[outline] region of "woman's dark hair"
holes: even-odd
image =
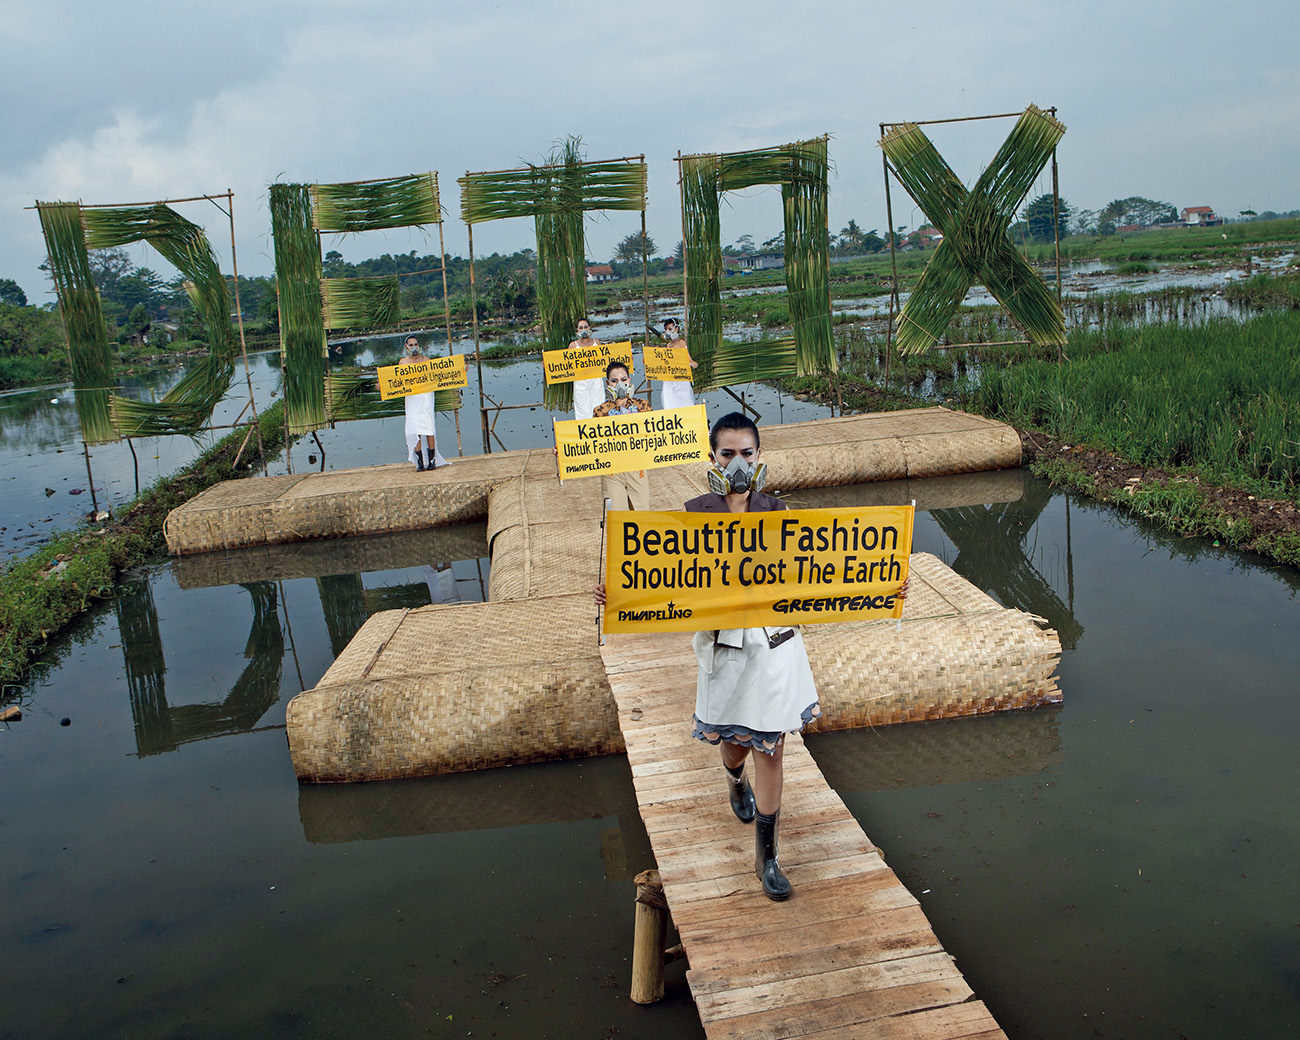
[[[663,328],[666,329],[670,326],[679,327],[679,322],[674,318],[668,318],[663,323]]]
[[[630,369],[628,365],[620,360],[614,359],[607,366],[605,376],[607,382],[611,373],[615,368],[620,368],[627,372],[630,380]]]
[[[719,432],[726,430],[746,430],[752,432],[754,436],[756,448],[761,447],[760,437],[758,428],[754,421],[744,414],[739,412],[731,412],[721,417],[713,426],[710,432],[710,450],[716,450]]]

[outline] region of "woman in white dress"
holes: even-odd
[[[661,382],[661,408],[666,409],[688,407],[695,404],[692,385],[690,381],[666,380]],[[698,368],[698,363],[690,358],[687,342],[682,336],[679,324],[676,320],[669,318],[664,323],[664,336],[667,346],[684,352],[691,368]]]
[[[414,464],[418,471],[431,470],[447,464],[445,458],[437,451],[435,423],[436,412],[435,393],[431,392],[408,395],[405,399],[405,432],[408,449],[408,461]],[[407,336],[405,343],[405,356],[399,364],[413,364],[430,360],[422,353],[417,337]],[[422,454],[421,439],[425,442]]]
[[[573,388],[574,418],[578,420],[588,420],[592,418],[594,409],[605,401],[605,390],[606,380],[599,375],[594,378],[574,381]],[[600,341],[594,337],[588,318],[582,318],[576,324],[576,337],[569,345],[569,349],[584,348],[598,345]]]

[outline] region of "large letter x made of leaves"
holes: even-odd
[[[938,342],[972,284],[983,283],[1035,345],[1063,346],[1066,340],[1061,306],[1026,260],[1014,248],[1005,229],[1066,130],[1063,124],[1031,104],[1026,110],[972,190],[968,191],[918,126],[898,123],[879,142],[901,183],[944,237],[900,315],[897,344],[903,354],[923,350]]]

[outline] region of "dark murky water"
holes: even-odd
[[[624,758],[618,757],[382,784],[298,787],[283,738],[284,705],[301,687],[313,685],[369,612],[449,598],[480,599],[487,568],[481,524],[461,529],[213,557],[149,568],[53,647],[19,695],[25,718],[0,730],[0,873],[6,879],[0,933],[8,957],[0,978],[0,1037],[412,1036],[649,1037],[701,1035],[680,962],[670,968],[668,1000],[648,1009],[628,1002],[634,874],[652,863]],[[936,553],[1001,600],[1048,618],[1063,636],[1062,708],[809,738],[818,762],[925,908],[943,943],[1012,1037],[1293,1037],[1300,1022],[1300,929],[1293,877],[1300,841],[1296,807],[1300,576],[1193,540],[1172,540],[1015,473],[910,485],[907,494],[934,508],[918,517],[916,548]],[[872,502],[889,489],[873,486],[805,494],[809,504]]]

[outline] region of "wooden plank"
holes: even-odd
[[[717,750],[690,737],[696,658],[679,638],[649,635],[612,637],[602,652],[618,711],[641,813],[656,857],[670,911],[692,966],[687,976],[708,1036],[793,1037],[873,1036],[893,1040],[1002,1036],[987,1009],[978,1002],[934,934],[916,900],[900,882],[822,774],[798,735],[788,738],[785,755],[780,861],[796,892],[787,904],[767,901],[753,872],[754,831],[731,814]]]
[[[856,1035],[876,1036],[883,1020],[895,1016],[909,1017],[922,1011],[958,1004],[972,995],[968,985],[958,976],[930,982],[918,982],[881,989],[864,989],[832,999],[816,998],[806,1003],[764,1009],[727,1017],[720,1016],[711,1008],[700,1007],[701,1017],[708,1038],[733,1037],[749,1040],[781,1040],[812,1035],[851,1036],[853,1027],[871,1022],[871,1031],[856,1030]]]
[[[966,1001],[961,1003],[872,1021],[864,1031],[851,1034],[878,1040],[1006,1040],[1005,1035],[983,1003],[979,1001]],[[802,1040],[831,1040],[845,1037],[846,1031],[839,1026],[828,1030],[801,1034]]]
[[[908,906],[833,919],[818,920],[795,926],[783,925],[780,944],[782,952],[790,954],[853,942],[864,936],[883,940],[889,936],[902,936],[930,927],[920,906]],[[713,940],[697,938],[691,944],[692,970],[701,970],[744,963],[754,955],[747,944],[727,938]]]
[[[797,952],[785,952],[782,940],[782,952],[767,951],[765,955],[737,963],[712,965],[706,969],[692,961],[692,991],[696,994],[733,988],[740,973],[752,986],[870,965],[886,961],[898,961],[908,956],[926,956],[943,953],[943,948],[926,923],[907,932],[861,937],[835,944],[824,944]],[[744,947],[743,943],[732,943],[732,947]]]

